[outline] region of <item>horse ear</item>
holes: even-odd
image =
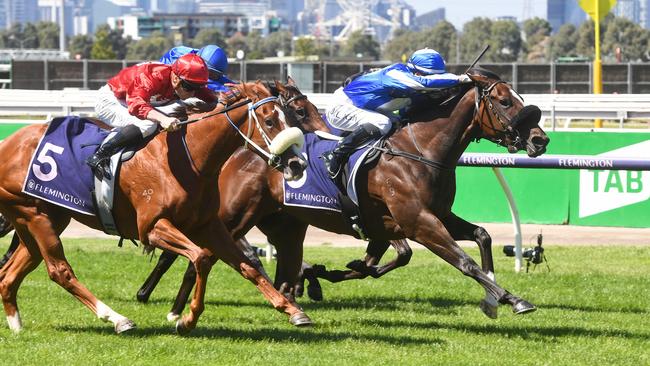
[[[287,76],[287,85],[290,86],[296,86],[294,79],[290,76]]]
[[[285,92],[286,90],[285,86],[279,81],[278,80],[274,80],[275,86],[279,93],[278,94],[282,92]]]

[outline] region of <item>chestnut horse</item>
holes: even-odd
[[[184,334],[195,328],[203,309],[207,276],[216,259],[222,259],[247,279],[254,283],[275,308],[288,314],[293,325],[311,324],[310,318],[293,302],[287,299],[272,286],[267,276],[237,247],[217,214],[219,206],[219,192],[215,189],[222,164],[245,141],[276,164],[284,162],[284,176],[288,179],[299,179],[306,164],[293,145],[302,143],[302,132],[287,126],[283,108],[260,82],[235,86],[246,100],[214,111],[193,116],[179,133],[160,133],[122,167],[115,193],[114,216],[124,238],[140,239],[145,246],[152,246],[187,257],[191,262],[197,274],[189,313],[176,322],[176,331]],[[47,126],[33,125],[21,129],[0,144],[0,156],[5,157],[0,169],[0,212],[11,221],[22,242],[0,272],[0,292],[10,328],[18,332],[22,327],[16,299],[19,287],[24,278],[44,259],[49,277],[83,303],[100,319],[112,322],[117,333],[135,328],[133,322],[114,311],[98,299],[77,279],[65,257],[59,236],[72,218],[92,228],[100,229],[101,225],[96,217],[80,214],[25,195],[21,191],[30,160]],[[154,192],[148,199],[143,199],[142,191]],[[258,145],[266,146],[269,152]]]
[[[480,308],[490,317],[496,317],[498,303],[511,305],[514,313],[523,313],[535,310],[533,305],[509,293],[495,283],[490,245],[492,241],[485,230],[463,220],[451,212],[455,194],[455,168],[459,157],[472,140],[485,138],[507,148],[511,152],[526,150],[529,156],[534,157],[544,153],[549,140],[538,124],[541,113],[536,106],[523,107],[523,99],[495,74],[475,68],[470,74],[474,85],[462,86],[457,96],[433,111],[414,112],[411,125],[399,131],[388,140],[386,152],[377,164],[365,171],[367,183],[361,185],[359,194],[362,214],[370,236],[379,244],[378,249],[368,251],[368,257],[377,258],[383,254],[388,240],[408,238],[423,245],[484,287],[487,295]],[[225,164],[219,181],[223,204],[219,214],[236,238],[243,236],[253,225],[257,225],[278,248],[276,287],[281,284],[285,290],[293,287],[300,269],[301,247],[308,223],[329,231],[353,235],[354,231],[344,223],[339,213],[291,206],[282,207],[283,197],[282,179],[278,174],[266,171],[263,162],[251,160],[246,151],[239,151]],[[481,250],[482,270],[453,240],[476,240]],[[184,303],[183,299],[178,299],[172,313],[179,313]],[[243,160],[250,164],[245,172],[238,168]],[[341,272],[332,274],[337,279],[346,279]],[[188,294],[182,288],[180,294]],[[142,289],[148,290],[146,282]]]

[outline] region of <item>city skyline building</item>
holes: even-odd
[[[574,0],[547,0],[547,19],[551,26],[553,34],[557,32],[561,26],[568,23],[576,26],[577,27],[587,19],[587,15],[579,5],[578,1]]]

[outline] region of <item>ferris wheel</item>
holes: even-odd
[[[343,26],[342,30],[333,38],[338,41],[346,39],[352,32],[360,30],[367,34],[374,34],[373,25],[393,26],[392,22],[374,13],[372,9],[381,0],[335,0],[342,9],[342,11],[338,16],[330,20],[326,21],[323,25],[327,27],[338,26]]]

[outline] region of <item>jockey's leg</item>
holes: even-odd
[[[321,155],[329,175],[334,179],[340,174],[341,168],[347,161],[352,153],[363,144],[373,139],[379,138],[383,135],[382,131],[374,125],[369,123],[365,123],[343,138],[332,151],[327,152]]]
[[[352,132],[341,140],[337,146],[331,151],[324,153],[321,157],[330,176],[334,179],[339,175],[342,166],[353,152],[364,143],[387,134],[391,130],[392,122],[390,117],[374,111],[361,109],[354,105],[340,87],[333,95],[333,106],[327,112],[327,118],[331,125],[341,130]]]
[[[143,136],[139,128],[134,125],[128,125],[116,131],[118,132],[109,140],[105,143],[91,156],[86,161],[87,164],[94,169],[101,168],[103,176],[110,177],[110,173],[107,169],[103,169],[102,163],[106,161],[115,153],[121,149],[126,147],[135,145],[143,140]]]
[[[144,120],[130,114],[127,108],[123,105],[123,101],[117,99],[108,85],[103,86],[105,87],[100,88],[95,106],[95,110],[99,119],[105,123],[112,127],[122,127],[114,137],[101,146],[95,154],[87,159],[86,163],[95,169],[110,157],[115,152],[124,147],[134,145],[156,132],[157,128],[157,123],[149,120]],[[109,175],[105,168],[101,173]]]

